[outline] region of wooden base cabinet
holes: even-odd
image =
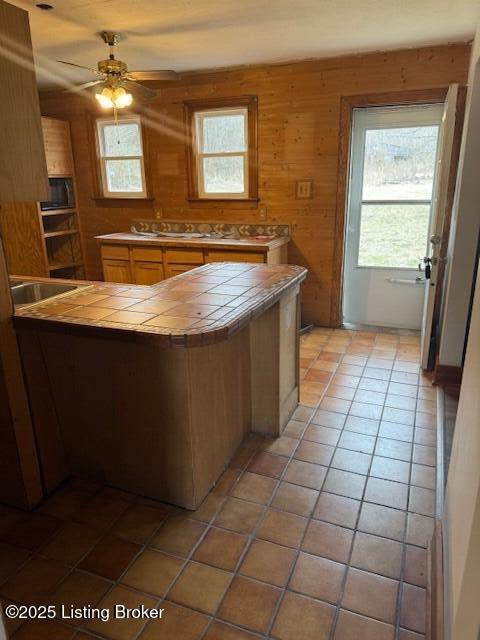
[[[150,285],[193,269],[203,264],[211,262],[244,262],[278,264],[288,262],[286,244],[271,251],[246,251],[221,249],[175,247],[171,245],[167,247],[158,247],[110,243],[102,243],[101,251],[104,280],[110,282],[145,285]]]

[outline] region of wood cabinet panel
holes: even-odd
[[[144,248],[132,247],[131,252],[132,259],[147,262],[163,262],[163,253],[161,248],[148,247]]]
[[[101,251],[102,259],[126,260],[130,260],[129,251],[129,245],[102,245]]]
[[[48,199],[49,193],[46,164],[42,136],[38,93],[27,12],[9,3],[0,0],[0,50],[2,54],[0,68],[0,85],[1,89],[0,114],[0,203],[27,202],[43,201]],[[20,51],[22,64],[17,63]]]
[[[196,265],[204,263],[204,255],[202,249],[185,249],[181,248],[175,249],[165,249],[165,259],[168,264],[194,264]]]
[[[226,261],[243,262],[248,262],[261,263],[266,262],[267,253],[253,252],[248,252],[220,251],[214,250],[208,252],[205,257],[205,262],[222,262]]]
[[[173,264],[167,263],[165,269],[165,274],[166,278],[172,277],[176,275],[180,274],[195,268],[200,265],[196,264]]]
[[[132,275],[132,269],[131,271],[130,261],[124,260],[104,259],[103,264],[104,280],[107,282],[111,282],[133,284],[134,282]]]
[[[70,129],[68,121],[51,118],[42,117],[42,128],[47,168],[49,176],[68,176],[73,175],[73,161],[70,142]]]
[[[162,263],[154,262],[144,262],[135,260],[133,263],[133,272],[135,284],[142,285],[152,285],[164,279],[164,271]]]

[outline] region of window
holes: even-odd
[[[257,198],[256,123],[256,98],[243,98],[202,102],[191,102],[186,104],[187,120],[190,128],[189,161],[189,199],[200,200],[253,200]]]
[[[113,198],[143,198],[147,196],[146,192],[141,123],[139,117],[127,117],[119,120],[117,125],[113,120],[101,119],[97,120],[97,131],[98,153],[100,164],[101,185],[104,197]]]

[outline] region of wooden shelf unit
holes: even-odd
[[[32,202],[19,205],[10,205],[3,207],[0,216],[0,228],[4,241],[8,267],[10,274],[81,279],[85,277],[82,247],[77,208],[54,209],[42,211],[38,202]],[[48,173],[49,177],[67,177],[72,178],[75,192],[76,186],[68,122],[51,118],[42,118],[42,128]]]

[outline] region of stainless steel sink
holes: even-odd
[[[11,280],[11,292],[14,305],[18,307],[37,302],[74,290],[79,289],[81,285],[77,285],[56,283],[49,283],[23,282],[20,280]]]

